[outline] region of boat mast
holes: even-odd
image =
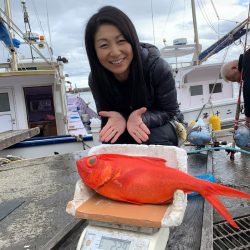
[[[196,52],[195,53],[194,65],[199,65],[200,63],[199,58],[200,50],[198,34],[197,24],[196,15],[195,4],[194,0],[191,0],[192,12],[193,21],[194,33],[194,40]]]
[[[7,18],[8,27],[10,34],[10,35],[11,40],[14,36],[12,21],[11,15],[10,2],[9,0],[5,0],[5,11]],[[17,71],[17,55],[14,46],[12,46],[11,50],[10,48],[11,60],[10,62],[11,66],[11,70],[13,71]]]

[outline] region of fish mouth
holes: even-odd
[[[92,174],[93,170],[94,169],[89,168],[86,163],[85,165],[84,163],[84,166],[80,166],[78,167],[78,171],[84,174],[84,175],[88,175]]]

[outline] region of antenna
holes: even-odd
[[[26,4],[25,0],[21,0],[22,10],[23,10],[24,20],[26,35],[29,41],[32,39],[31,36],[31,28],[29,20],[28,12],[27,11]],[[30,49],[32,60],[33,62],[34,58],[32,48],[30,45]],[[27,27],[28,24],[28,28]],[[29,28],[29,30],[27,29]]]
[[[151,7],[152,21],[153,31],[154,45],[155,43],[155,36],[154,23],[154,18],[153,9],[153,5],[152,1],[154,0],[151,0]]]
[[[50,25],[49,20],[48,7],[47,0],[46,1],[46,6],[47,20],[48,29],[49,35],[49,39],[50,43],[49,48],[51,52],[52,56],[53,55],[52,44],[51,36]]]

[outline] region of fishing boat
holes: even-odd
[[[30,157],[44,156],[55,152],[60,153],[72,152],[83,149],[83,145],[82,140],[92,140],[91,136],[82,122],[81,111],[77,96],[66,95],[65,87],[66,83],[64,69],[64,64],[68,62],[67,58],[59,56],[56,58],[53,56],[52,51],[44,36],[37,33],[32,32],[30,27],[25,33],[19,29],[11,19],[10,1],[6,1],[5,10],[1,9],[0,26],[0,38],[10,55],[10,59],[0,64],[0,133],[16,130],[29,129],[39,127],[40,133],[34,138],[15,145],[14,148],[1,151],[2,156],[9,154]],[[24,17],[25,25],[31,27],[29,21],[26,4],[22,1],[22,6]],[[25,51],[30,50],[30,56],[26,58],[20,57],[18,53],[19,47]]]
[[[195,2],[191,1],[194,32],[194,44],[188,44],[186,38],[181,38],[173,40],[173,45],[168,46],[166,45],[160,50],[163,57],[168,61],[172,58],[174,62],[171,63],[176,83],[177,92],[180,108],[184,115],[185,121],[190,124],[193,121],[197,121],[200,117],[208,124],[210,115],[217,115],[220,119],[221,125],[225,127],[233,124],[234,122],[238,97],[236,92],[238,88],[231,83],[225,82],[220,75],[220,70],[223,62],[217,63],[204,63],[209,58],[229,46],[242,36],[246,34],[247,19],[240,23],[225,35],[205,50],[201,52],[201,46],[199,42],[196,17]],[[244,106],[242,101],[240,107],[240,119],[244,119]],[[191,61],[186,62],[187,55],[191,55]]]

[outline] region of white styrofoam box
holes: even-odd
[[[187,173],[187,156],[186,151],[180,148],[173,146],[151,145],[122,144],[103,144],[98,146],[93,147],[89,150],[88,155],[102,154],[106,154],[110,153],[115,154],[122,154],[134,156],[145,156],[156,157],[161,158],[166,160],[168,166],[179,170]],[[183,219],[187,203],[187,196],[182,190],[177,190],[174,195],[173,203],[167,204],[168,208],[162,220],[162,227],[176,226],[180,225]],[[80,180],[76,183],[76,187],[73,201],[69,202],[66,209],[67,212],[73,215],[75,215],[77,208],[85,201],[91,197],[95,192],[88,187]]]

